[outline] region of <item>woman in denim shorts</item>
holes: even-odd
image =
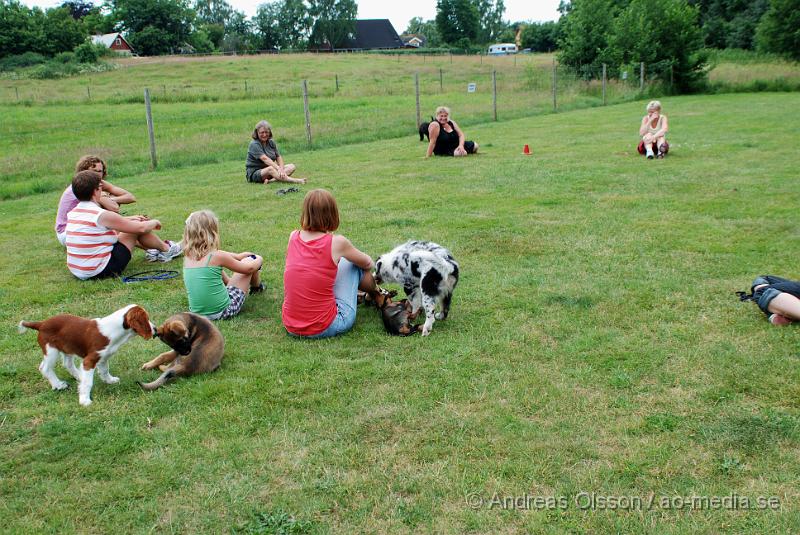
[[[764,275],[756,278],[753,282],[749,299],[755,301],[759,307],[767,316],[773,325],[787,325],[795,321],[800,321],[800,282],[793,281],[776,276]]]

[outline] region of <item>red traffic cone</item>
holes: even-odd
[[[523,150],[523,154],[526,155],[531,155],[531,151],[528,144],[525,144]]]

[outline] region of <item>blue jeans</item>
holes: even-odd
[[[347,332],[353,327],[356,317],[357,297],[358,287],[364,271],[344,258],[340,258],[338,269],[333,289],[337,307],[337,313],[330,325],[321,333],[306,338],[323,338],[332,337]]]

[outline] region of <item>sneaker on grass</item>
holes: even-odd
[[[155,249],[146,250],[146,259],[151,262],[168,262],[181,255],[182,253],[182,246],[181,242],[174,242],[165,239],[165,242],[169,247],[167,251],[159,251]]]

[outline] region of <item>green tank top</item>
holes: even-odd
[[[217,314],[225,310],[230,305],[230,298],[222,279],[222,266],[208,266],[213,254],[211,252],[207,257],[206,266],[183,268],[183,277],[189,300],[189,308],[191,312],[203,315],[210,315]]]

